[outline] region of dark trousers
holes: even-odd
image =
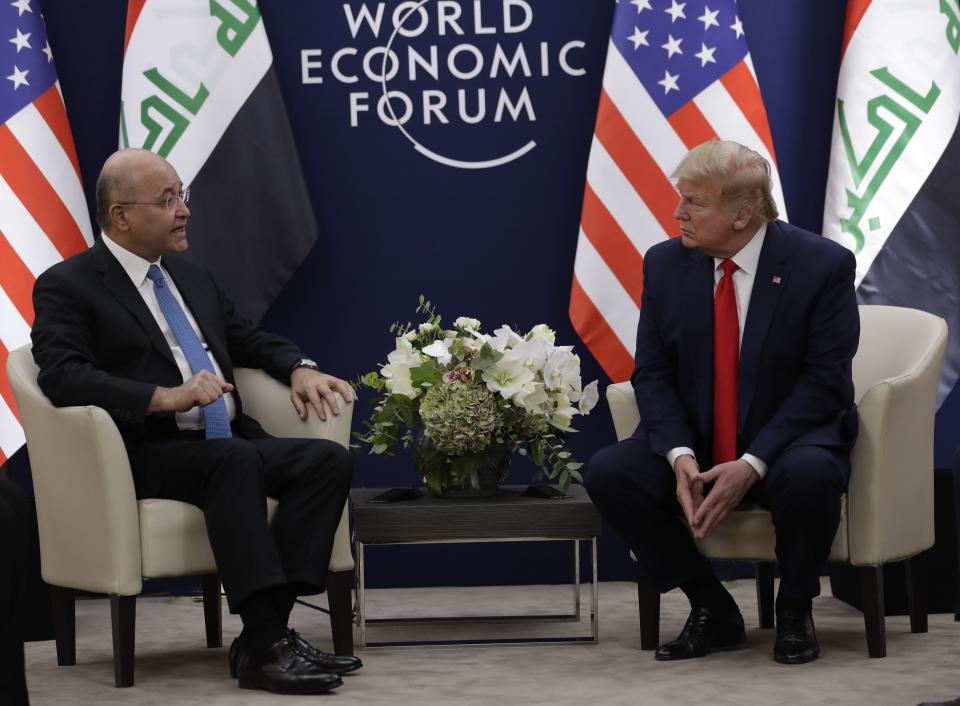
[[[336,442],[321,439],[239,438],[204,440],[201,432],[183,432],[169,439],[128,447],[137,496],[178,500],[198,506],[204,513],[209,537],[231,613],[250,595],[273,586],[290,585],[299,596],[323,592],[334,537],[351,484],[353,461],[351,454]],[[266,521],[265,497],[277,498],[279,505],[271,528]]]
[[[591,499],[608,522],[624,539],[637,557],[640,574],[654,589],[664,592],[712,571],[709,561],[699,553],[687,528],[677,518],[683,514],[676,496],[675,474],[663,456],[653,454],[644,438],[631,438],[600,450],[587,464],[584,482]],[[841,496],[849,480],[849,454],[815,446],[797,446],[786,450],[771,464],[765,477],[748,492],[744,502],[760,505],[771,512],[776,532],[776,551],[781,573],[780,595],[794,599],[808,599],[820,594],[819,574],[827,558],[839,524]]]
[[[19,489],[11,482],[0,479],[0,704],[7,706],[21,706],[28,703],[24,666],[23,626],[28,557],[36,539],[32,521],[27,502]]]

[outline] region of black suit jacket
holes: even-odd
[[[128,275],[101,240],[89,249],[51,267],[37,279],[33,294],[35,319],[32,331],[33,355],[40,369],[38,384],[56,406],[91,405],[102,407],[111,415],[127,443],[169,436],[177,431],[173,414],[147,414],[148,405],[156,386],[174,387],[184,382],[163,334]],[[233,366],[260,368],[287,384],[292,366],[304,354],[286,338],[265,332],[240,314],[206,269],[177,256],[164,256],[163,263],[202,331],[211,352],[229,383],[234,383]],[[239,395],[234,391],[237,407],[236,429],[246,438],[266,435],[254,420],[243,415]]]
[[[738,454],[751,453],[771,465],[788,446],[810,444],[850,450],[856,438],[858,423],[850,365],[859,343],[859,315],[854,287],[855,259],[850,251],[822,237],[777,220],[769,224],[760,256],[741,343],[738,390]],[[637,337],[636,366],[632,378],[642,422],[635,434],[645,437],[656,454],[682,445],[694,449],[702,464],[711,457],[713,418],[713,340],[714,258],[685,248],[678,237],[649,248],[644,261],[644,289]]]

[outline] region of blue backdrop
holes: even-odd
[[[448,320],[459,315],[475,316],[488,328],[506,322],[523,330],[542,321],[557,329],[559,342],[578,344],[585,380],[607,380],[571,328],[567,311],[585,172],[615,0],[483,0],[479,21],[472,2],[461,0],[460,34],[448,23],[440,33],[436,3],[427,3],[423,32],[417,15],[392,44],[400,59],[399,74],[389,85],[410,97],[409,139],[377,114],[381,57],[362,64],[367,51],[388,41],[397,1],[260,0],[262,14],[320,228],[318,244],[263,319],[264,326],[292,337],[328,371],[352,378],[375,367],[392,347],[389,323],[412,318],[418,294],[425,293]],[[821,223],[845,3],[837,0],[740,0],[739,8],[769,115],[790,221],[816,231]],[[103,160],[116,147],[126,0],[42,0],[42,6],[92,210],[93,185]],[[567,550],[550,550],[545,561],[529,561],[529,547],[499,548],[496,556],[481,548],[467,555],[451,549],[382,550],[369,569],[372,583],[566,580]],[[410,458],[358,458],[356,486],[413,485],[417,480]],[[614,439],[608,412],[602,402],[570,443],[581,460]],[[446,166],[415,151],[411,140],[448,157],[464,160],[492,159],[535,141],[536,147],[520,158],[493,169],[469,170]],[[953,394],[938,416],[937,465],[948,465],[959,402]],[[629,575],[626,550],[609,531],[601,543],[601,573],[606,579]],[[509,57],[522,44],[533,74],[487,78],[498,43]],[[439,53],[439,80],[420,67],[413,81],[408,74],[410,51],[428,59],[434,45]],[[487,114],[475,125],[459,116],[457,91],[464,90],[467,117],[477,114],[483,88]],[[381,4],[386,10],[377,36],[370,21],[351,22],[365,7],[374,19]],[[473,69],[476,56],[472,45],[489,62],[478,79],[457,78]],[[425,118],[423,101],[446,102],[443,122],[435,111]],[[525,483],[530,469],[517,462],[511,479]],[[496,114],[501,89],[508,101],[498,122]],[[189,204],[194,211],[206,207],[199,192]],[[355,420],[368,409],[362,399]]]

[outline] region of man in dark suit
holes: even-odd
[[[24,610],[27,603],[26,593],[31,565],[31,554],[38,555],[36,531],[36,524],[29,511],[27,500],[17,486],[4,478],[0,478],[0,704],[7,706],[26,706],[29,702],[25,677],[24,652]]]
[[[273,439],[242,411],[242,402],[233,385],[233,366],[260,368],[291,387],[292,403],[304,420],[311,405],[322,419],[339,412],[335,391],[351,404],[356,395],[348,383],[323,373],[291,341],[265,332],[241,315],[205,269],[176,256],[187,249],[188,192],[167,160],[145,150],[122,150],[107,159],[97,183],[97,216],[104,235],[92,248],[50,268],[37,279],[34,291],[33,353],[40,370],[38,384],[55,405],[94,405],[104,408],[116,422],[127,447],[138,497],[158,497],[193,503],[204,511],[208,533],[231,612],[240,613],[244,630],[230,650],[231,671],[238,674],[240,686],[284,693],[319,693],[341,685],[339,674],[361,667],[358,659],[319,652],[286,625],[296,596],[322,592],[335,533],[350,486],[353,462],[348,451],[331,440]],[[265,497],[278,497],[279,505],[272,527],[266,523]]]
[[[596,506],[635,552],[643,580],[662,593],[679,586],[691,601],[691,615],[678,638],[659,647],[655,657],[664,660],[699,657],[713,650],[737,648],[745,641],[743,616],[690,537],[704,538],[743,500],[769,508],[776,530],[776,549],[782,576],[776,605],[777,631],[773,658],[784,663],[809,662],[820,654],[812,619],[812,598],[819,594],[819,575],[838,527],[841,497],[849,479],[851,449],[858,429],[850,365],[859,341],[859,318],[854,286],[855,257],[834,242],[779,221],[770,190],[770,167],[760,155],[736,143],[712,141],[692,149],[674,173],[681,200],[675,211],[681,236],[649,248],[644,261],[644,290],[638,328],[635,371],[631,376],[642,421],[631,438],[599,451],[588,464],[584,482]],[[682,513],[690,531],[676,520]]]

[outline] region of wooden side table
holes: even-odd
[[[357,618],[360,648],[411,646],[576,643],[596,644],[598,640],[597,538],[601,530],[601,518],[582,486],[570,486],[567,498],[547,499],[522,496],[525,487],[507,486],[489,498],[445,500],[425,495],[419,499],[389,503],[369,503],[369,499],[381,493],[383,489],[358,488],[351,491],[355,529],[357,568]],[[503,615],[469,617],[391,618],[369,618],[365,607],[365,545],[445,543],[479,543],[504,541],[567,541],[573,543],[573,613],[563,614]],[[394,625],[501,622],[532,623],[568,621],[581,621],[580,547],[581,541],[589,542],[592,575],[590,585],[590,634],[553,637],[527,637],[484,639],[367,642],[367,625]]]

